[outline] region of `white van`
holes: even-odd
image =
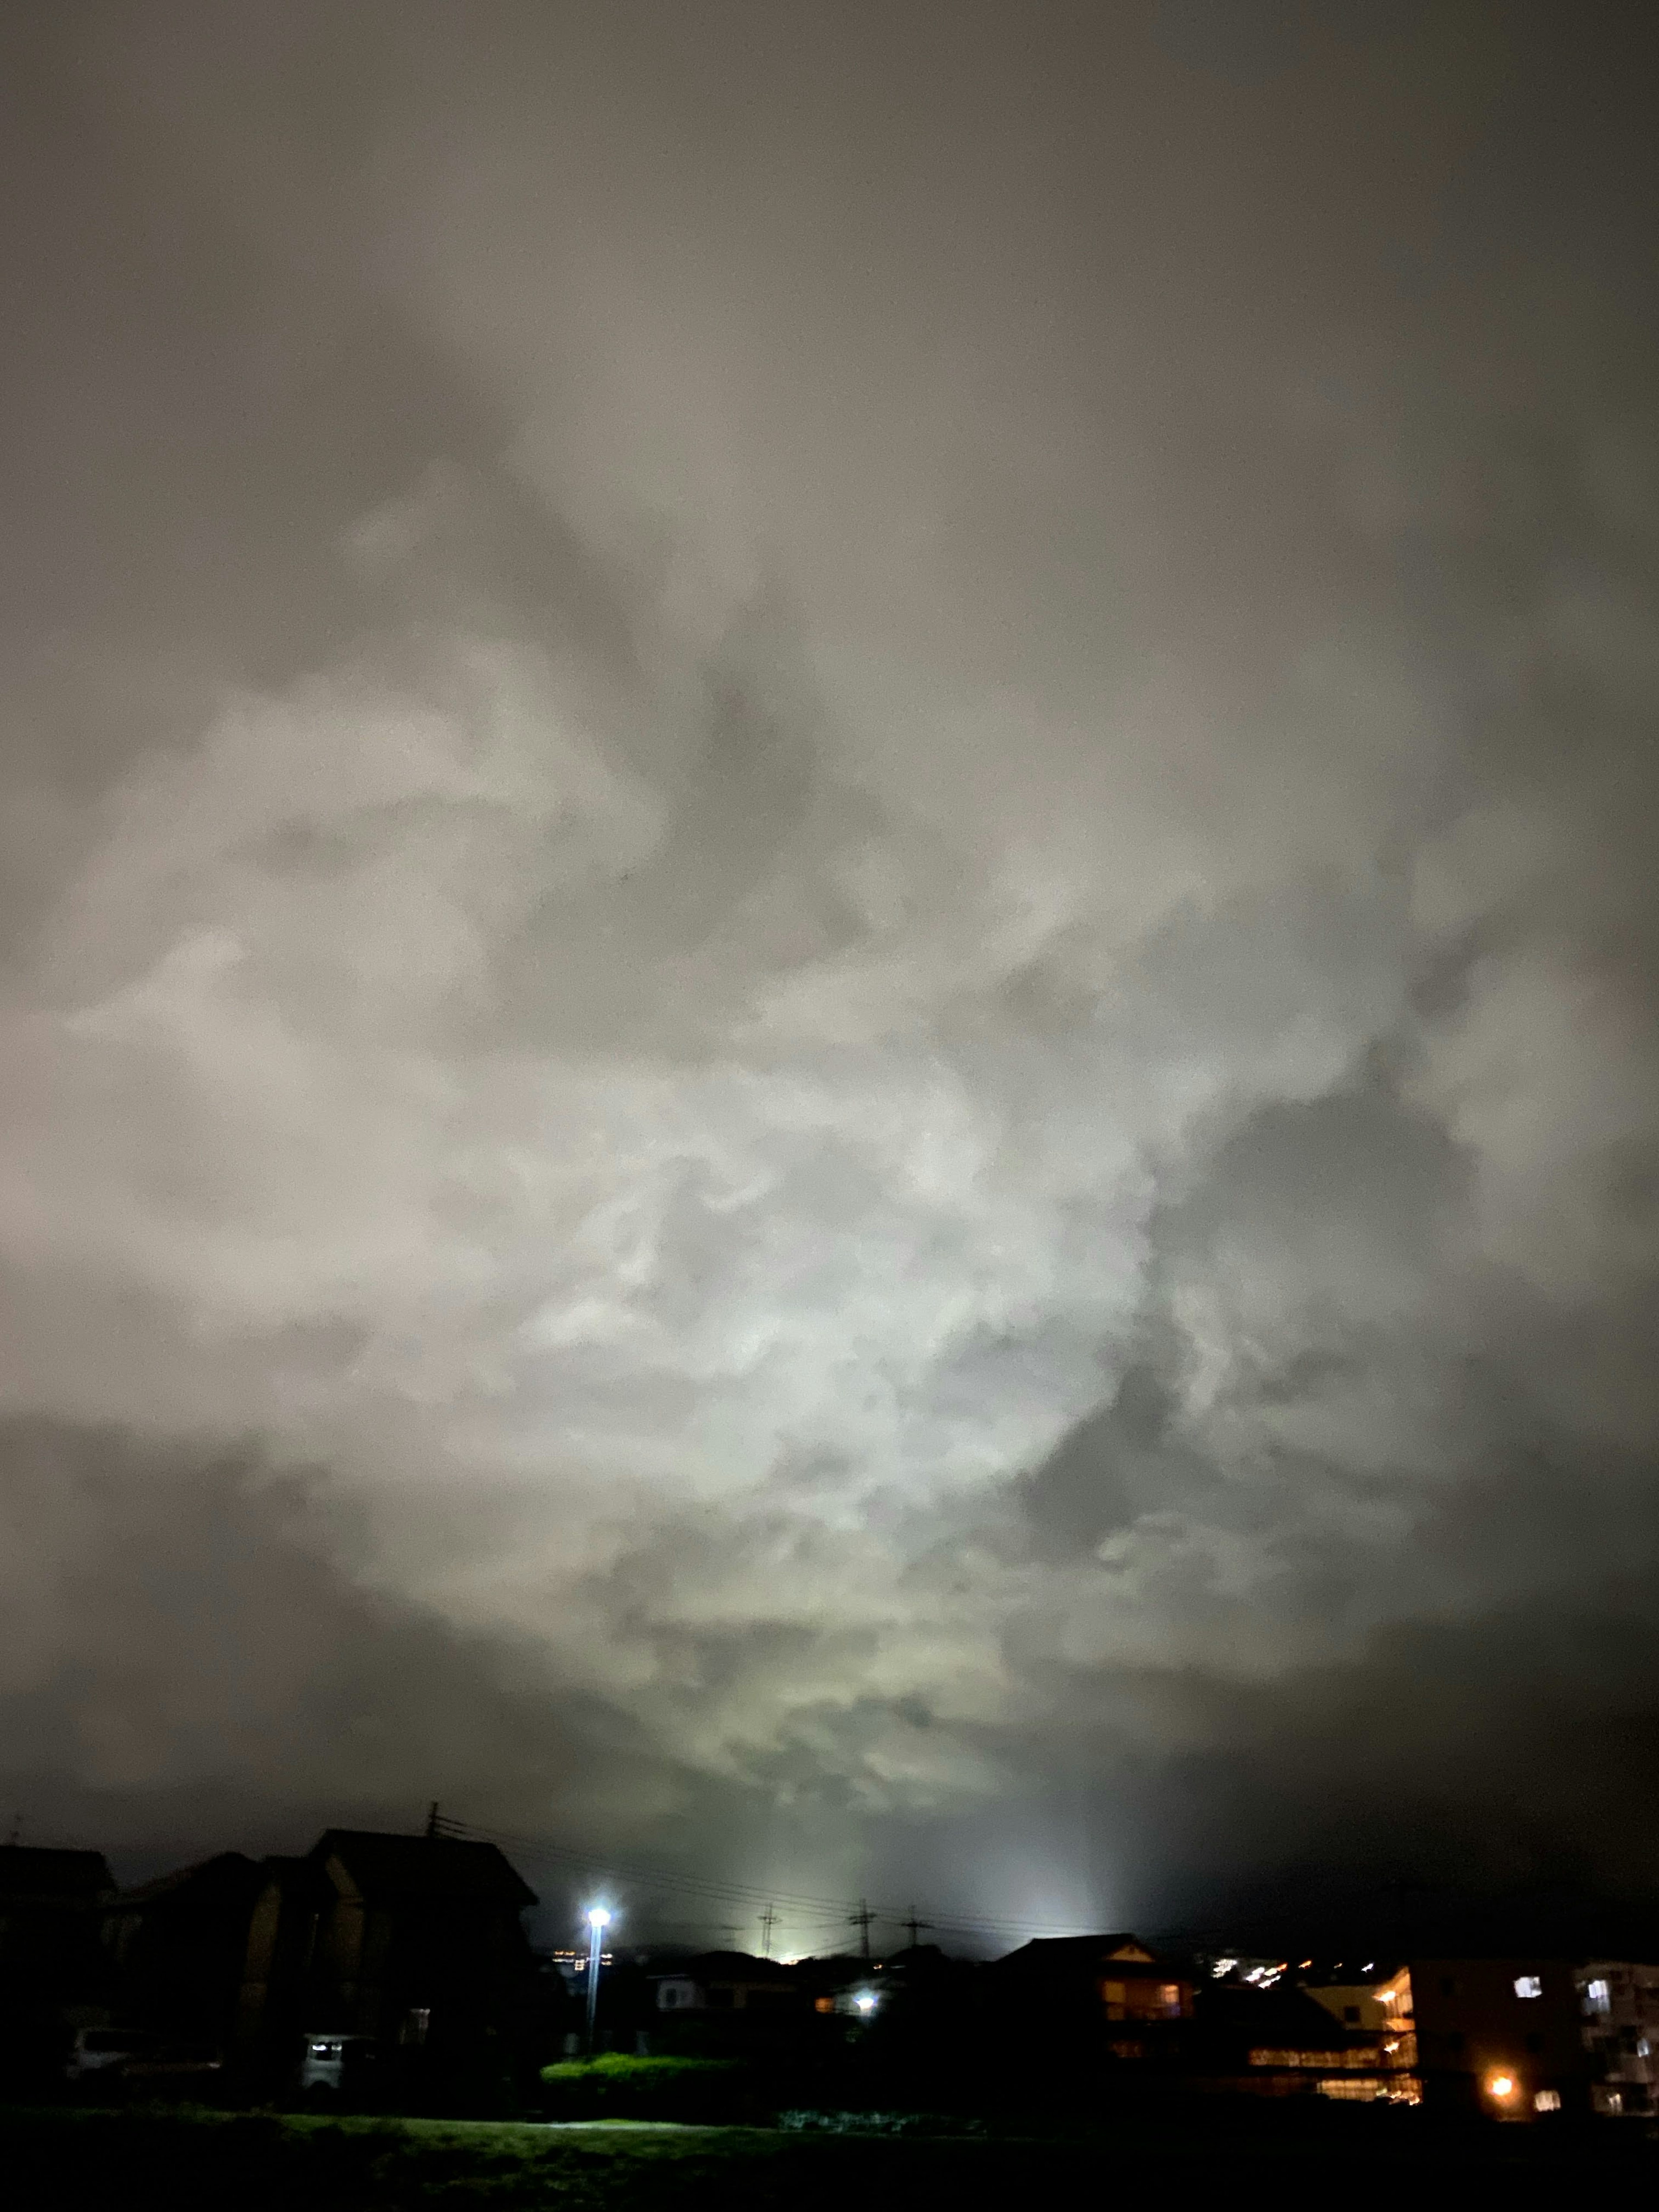
[[[65,2079],[75,2083],[98,2075],[116,2074],[130,2063],[149,2057],[153,2039],[140,2031],[110,2027],[83,2027],[77,2032],[64,2065]]]
[[[319,2032],[307,2034],[304,2039],[298,2084],[301,2092],[321,2090],[339,2094],[373,2062],[375,2048],[374,2039],[362,2035]]]

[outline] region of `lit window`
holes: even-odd
[[[1635,2055],[1644,2059],[1651,2057],[1651,2048],[1650,2039],[1644,2035],[1638,2038],[1635,2048]]]
[[[1560,2111],[1562,2101],[1560,2093],[1554,2089],[1540,2089],[1535,2093],[1533,2100],[1534,2109],[1540,2112]]]
[[[1532,1975],[1525,1975],[1516,1978],[1513,1985],[1516,1996],[1521,1999],[1540,1999],[1542,1995],[1541,1978]]]
[[[1607,1979],[1592,1979],[1588,1983],[1585,1991],[1585,2009],[1601,2014],[1607,2014],[1611,2009],[1611,1991]]]

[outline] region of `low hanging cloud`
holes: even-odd
[[[1228,166],[1304,111],[1289,58],[1243,88],[1171,33],[1101,40],[1099,82],[1146,86],[1198,167],[1113,230],[1062,131],[1018,191],[1037,126],[1000,100],[988,17],[906,150],[915,58],[885,47],[866,160],[803,57],[769,46],[728,76],[632,71],[605,37],[502,9],[500,46],[459,55],[453,17],[295,12],[278,94],[251,23],[139,55],[114,14],[47,62],[107,117],[106,183],[131,174],[198,276],[234,247],[241,275],[180,341],[191,378],[232,364],[198,424],[131,324],[58,404],[66,441],[129,376],[146,437],[238,461],[173,511],[142,471],[116,489],[110,531],[170,570],[79,599],[66,562],[13,711],[76,738],[19,746],[5,774],[18,859],[0,1016],[7,1693],[22,1717],[6,1762],[150,1838],[234,1794],[292,1816],[458,1790],[480,1818],[696,1842],[737,1820],[750,1873],[801,1850],[827,1881],[925,1829],[963,1908],[1010,1914],[1002,1806],[1111,1792],[1064,1910],[1182,1900],[1213,1875],[1232,1805],[1255,1864],[1311,1835],[1340,1722],[1391,1682],[1414,1715],[1369,1735],[1393,1802],[1480,1827],[1456,1753],[1516,1664],[1512,1621],[1593,1617],[1627,1650],[1633,1560],[1650,1560],[1656,1085],[1647,822],[1657,444],[1632,393],[1628,330],[1552,264],[1414,300],[1347,175],[1322,211],[1264,172],[1255,301],[1228,278]],[[1359,166],[1384,166],[1430,97],[1440,33],[1417,19],[1316,62],[1336,105],[1385,98]],[[1540,1661],[1547,1741],[1650,1686],[1633,1661],[1575,1674],[1567,1629]],[[319,1686],[344,1669],[380,1734],[372,1783],[348,1776]],[[118,216],[96,198],[59,210],[60,253],[113,257]],[[1607,1880],[1633,1880],[1619,1806],[1575,1845]],[[212,1616],[236,1693],[202,1693],[216,1664],[155,1625]],[[1048,41],[1026,63],[1033,113],[1076,117]],[[264,1564],[314,1622],[314,1661],[268,1618]],[[143,1564],[223,1515],[242,1562],[190,1535],[177,1589]],[[82,521],[74,475],[33,519],[71,552]],[[723,145],[693,95],[756,114],[747,148]],[[223,543],[228,586],[191,566],[204,531]],[[417,1650],[402,1711],[382,1654]],[[792,99],[803,159],[776,169]]]

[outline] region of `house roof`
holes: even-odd
[[[1335,2051],[1376,2042],[1376,2032],[1346,2027],[1314,1998],[1300,1989],[1281,1987],[1264,1991],[1236,1984],[1213,1984],[1200,1986],[1196,1997],[1196,2017],[1206,2026],[1247,2035],[1253,2045]]]
[[[260,1869],[254,1862],[241,1852],[227,1851],[157,1877],[121,1893],[118,1901],[121,1906],[161,1905],[174,1899],[197,1901],[226,1894],[239,1897],[251,1896],[259,1883]]]
[[[114,1890],[115,1885],[104,1855],[95,1850],[42,1848],[7,1844],[0,1846],[0,1895],[15,1899],[52,1900],[60,1902],[92,1902]]]
[[[1073,1973],[1109,1966],[1133,1976],[1155,1969],[1166,1977],[1174,1971],[1133,1933],[1120,1931],[1093,1936],[1033,1940],[995,1962],[998,1966]]]
[[[776,1961],[765,1960],[755,1955],[729,1951],[715,1951],[698,1954],[679,1971],[693,1978],[738,1982],[750,1985],[770,1984],[793,1987],[795,1977],[792,1971]]]
[[[515,1912],[538,1902],[535,1895],[495,1844],[490,1843],[331,1828],[320,1838],[310,1856],[319,1866],[337,1859],[356,1887],[366,1896],[427,1897],[444,1896],[495,1903]]]

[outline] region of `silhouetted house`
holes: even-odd
[[[1155,2033],[1192,2016],[1194,1987],[1190,1968],[1161,1958],[1131,1933],[1115,1933],[1093,1936],[1034,1940],[988,1968],[1006,2002],[1013,2003],[1029,2029],[1072,2034],[1090,2030],[1105,2033],[1111,2046],[1124,2045],[1124,2055],[1148,2030]]]
[[[1604,2117],[1650,2116],[1659,2110],[1659,1966],[1601,1960],[1580,1967],[1576,1976],[1582,2012],[1581,2033],[1592,2074],[1591,2096],[1595,2110]]]
[[[1186,2039],[1182,2062],[1195,2087],[1210,2091],[1261,2097],[1314,2095],[1353,2102],[1418,2102],[1417,2084],[1385,2050],[1382,2027],[1348,2023],[1306,1991],[1281,1983],[1267,1989],[1227,1980],[1205,1984],[1196,1992],[1193,2027]]]
[[[107,1966],[100,1938],[102,1909],[115,1888],[107,1863],[98,1851],[0,1845],[0,2056],[12,2077],[54,2071],[76,2029],[103,2018]]]
[[[112,1974],[111,2004],[117,2024],[141,2029],[161,2044],[191,2046],[222,2057],[229,2046],[235,2025],[252,1909],[266,1878],[258,1863],[231,1850],[123,1892],[106,1911],[104,1933]]]
[[[398,2093],[449,2094],[462,2083],[482,2089],[512,2072],[537,1988],[536,1967],[520,1921],[536,1898],[494,1844],[331,1829],[304,1859],[271,1860],[252,1917],[239,2003],[236,2045],[246,2071],[275,2085],[292,2078],[306,2036],[323,2034],[368,2039]]]
[[[802,2010],[810,2003],[795,1973],[780,1965],[744,1954],[716,1951],[694,1956],[673,1972],[651,1974],[657,2012],[680,2015],[790,2013]]]

